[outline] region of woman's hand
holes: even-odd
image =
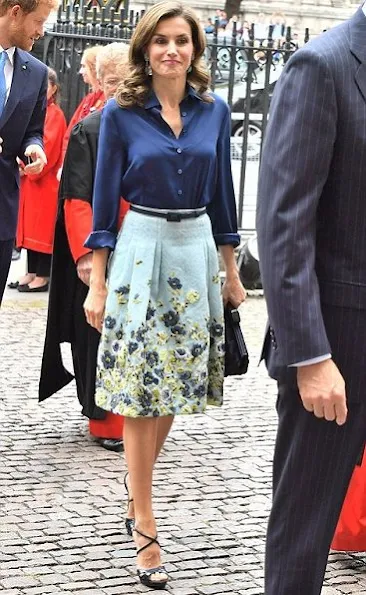
[[[220,251],[224,264],[226,275],[222,290],[224,305],[230,302],[234,308],[238,308],[242,302],[246,299],[246,292],[241,282],[233,246],[229,245],[220,245]]]
[[[77,273],[79,278],[82,282],[88,286],[90,285],[90,277],[92,269],[93,254],[92,252],[80,257],[77,261]]]
[[[87,322],[93,327],[101,333],[102,330],[107,294],[107,288],[105,283],[101,283],[95,284],[91,283],[87,297],[84,303],[84,309]]]
[[[246,293],[245,289],[242,284],[238,273],[233,273],[235,274],[227,275],[222,288],[222,293],[224,304],[225,306],[229,301],[234,308],[239,308],[240,304],[244,302],[246,298]]]

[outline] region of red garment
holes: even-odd
[[[48,254],[52,253],[58,198],[58,189],[59,183],[56,177],[57,172],[61,164],[61,153],[63,137],[66,129],[66,122],[63,112],[57,104],[51,102],[47,107],[44,132],[44,148],[47,159],[47,163],[42,172],[36,175],[22,175],[20,186],[20,202],[16,242],[17,246]]]
[[[89,430],[92,435],[99,438],[116,439],[122,439],[123,435],[124,417],[120,415],[111,413],[112,412],[106,412],[106,418],[103,420],[89,419]]]
[[[341,551],[366,551],[366,457],[364,452],[361,466],[356,466],[351,479],[332,543],[330,549]]]
[[[104,95],[102,90],[98,90],[98,91],[87,94],[81,101],[79,105],[76,109],[70,121],[64,136],[62,150],[62,162],[63,162],[65,155],[70,135],[73,127],[81,120],[91,113],[96,110],[100,110],[103,106],[105,101]]]
[[[90,204],[83,200],[73,198],[65,200],[65,205],[64,209],[65,217],[65,223],[68,240],[73,259],[76,263],[79,258],[91,252],[92,251],[84,246],[84,242],[92,230],[92,209]],[[121,198],[119,214],[118,228],[120,228],[123,220],[129,208],[129,203]]]
[[[75,263],[83,256],[91,252],[91,250],[83,245],[92,228],[92,209],[90,204],[84,200],[76,199],[68,199],[64,201],[65,224],[69,245],[72,256]]]

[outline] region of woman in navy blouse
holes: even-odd
[[[221,406],[223,397],[224,341],[223,304],[229,301],[236,307],[245,299],[245,291],[240,282],[233,249],[239,242],[230,160],[230,116],[228,107],[220,98],[209,92],[209,77],[202,61],[205,45],[204,33],[194,12],[179,2],[165,1],[154,5],[139,22],[130,45],[130,74],[104,109],[101,126],[93,206],[93,231],[85,244],[93,250],[93,265],[88,296],[84,306],[88,322],[102,333],[98,359],[96,402],[99,407],[125,416],[124,441],[128,471],[125,481],[129,502],[126,521],[127,531],[134,536],[137,548],[138,575],[142,583],[152,588],[164,588],[168,578],[161,561],[151,497],[154,464],[172,425],[174,415],[200,413],[209,405]],[[132,205],[120,232],[117,236],[118,212],[121,195]],[[216,244],[220,249],[227,277],[221,291]],[[110,250],[112,254],[106,284],[106,269]]]

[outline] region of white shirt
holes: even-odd
[[[4,69],[6,88],[6,102],[9,96],[13,77],[14,65],[14,59],[15,47],[11,47],[5,50],[7,54],[8,58],[5,64]],[[4,52],[4,48],[0,45],[0,52]]]

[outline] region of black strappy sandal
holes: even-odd
[[[166,587],[168,580],[168,576],[164,566],[162,565],[154,568],[146,569],[137,567],[137,571],[140,582],[145,586],[154,589],[158,590],[162,590]],[[157,540],[157,536],[155,537],[148,536],[141,532],[135,527],[133,530],[141,536],[150,541],[149,542],[137,550],[137,555],[152,545],[157,544],[160,548],[160,544]],[[152,577],[157,574],[163,574],[167,578],[154,580]]]
[[[135,523],[135,519],[133,518],[126,517],[125,520],[125,524],[126,530],[128,535],[132,537]],[[128,500],[127,505],[127,512],[130,503],[133,502],[133,498],[129,498],[129,492],[127,484],[127,480],[128,472],[127,472],[124,477],[124,484],[127,495]]]

